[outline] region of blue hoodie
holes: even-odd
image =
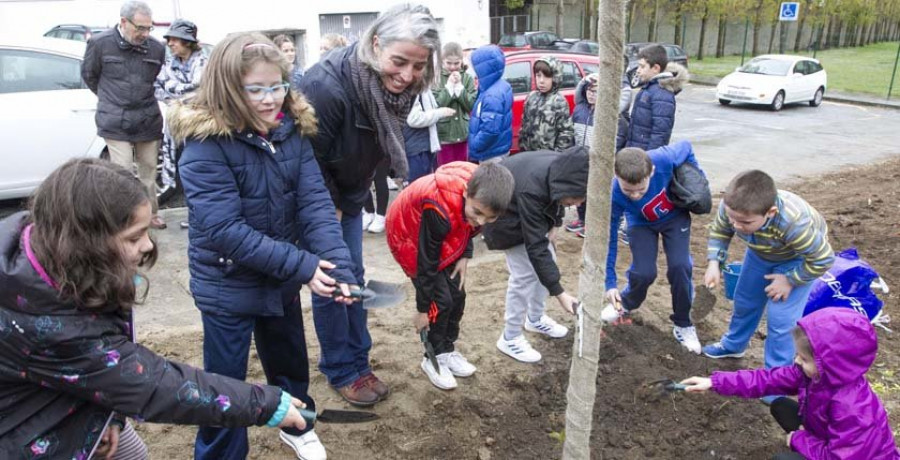
[[[505,67],[505,57],[500,48],[494,45],[486,45],[475,50],[471,56],[471,61],[479,80],[479,92],[470,118],[469,129],[469,160],[482,161],[508,153],[512,145],[512,117],[513,93],[509,84],[501,78]]]
[[[665,222],[680,213],[689,212],[684,209],[675,207],[667,194],[667,188],[672,178],[674,169],[686,162],[699,167],[690,142],[680,141],[647,152],[655,168],[650,179],[647,192],[638,200],[630,200],[620,188],[618,177],[612,180],[611,202],[610,232],[607,261],[606,289],[610,289],[616,286],[615,264],[617,255],[618,225],[624,213],[628,227],[643,226]]]

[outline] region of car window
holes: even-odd
[[[73,31],[71,34],[71,39],[73,40],[82,41],[86,41],[86,34],[85,32],[77,31]]]
[[[676,48],[672,46],[665,46],[666,51],[667,53],[667,57],[671,59],[674,58],[681,57],[682,53]]]
[[[599,65],[596,64],[582,63],[581,66],[585,74],[598,73],[599,71]]]
[[[811,74],[819,72],[823,70],[822,66],[818,63],[811,61],[807,61],[807,65],[809,70],[809,74]]]
[[[806,63],[806,61],[799,61],[795,64],[794,68],[793,73],[798,73],[804,75],[805,75],[809,73]]]
[[[562,70],[561,89],[571,88],[575,88],[581,77],[580,71],[576,66],[574,62],[569,62],[567,61],[562,63]]]
[[[537,33],[539,34],[534,34],[529,37],[531,42],[532,46],[547,46],[547,39],[545,33]]]
[[[510,84],[514,93],[526,93],[531,91],[531,66],[530,62],[518,62],[509,64],[505,68],[502,78]]]
[[[758,74],[776,76],[786,76],[793,65],[791,62],[782,60],[767,58],[754,58],[738,70],[742,73]]]
[[[5,50],[0,50],[0,93],[62,90],[67,89],[77,89],[85,87],[80,75],[80,60],[37,52]]]

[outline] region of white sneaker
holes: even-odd
[[[385,228],[385,217],[378,214],[373,214],[373,219],[367,229],[371,233],[382,233]]]
[[[601,321],[608,323],[612,323],[619,319],[621,315],[620,311],[611,303],[608,303],[601,312]]]
[[[364,210],[362,212],[362,227],[363,231],[367,230],[371,224],[374,218],[374,213],[369,213]]]
[[[466,360],[459,352],[454,351],[449,353],[444,353],[436,356],[436,357],[440,366],[446,366],[451,373],[456,377],[469,377],[478,369]]]
[[[542,315],[539,321],[532,323],[527,317],[524,327],[527,331],[540,333],[553,338],[561,338],[566,336],[568,332],[568,328],[559,324],[547,315]]]
[[[420,366],[426,374],[433,385],[440,389],[447,390],[451,390],[457,387],[457,383],[453,375],[446,365],[439,360],[438,359],[439,369],[439,374],[434,368],[430,360],[426,356],[422,361]]]
[[[279,435],[280,439],[294,450],[299,459],[304,460],[327,460],[326,450],[313,430],[311,430],[302,435],[290,435],[281,430]]]
[[[496,344],[500,351],[521,362],[528,363],[534,363],[540,361],[541,355],[538,351],[534,350],[524,336],[520,335],[510,340],[505,340],[502,332]]]
[[[682,327],[675,326],[673,330],[673,334],[677,341],[691,352],[699,355],[701,352],[701,346],[694,326]]]
[[[398,187],[396,181],[393,179],[395,178],[388,178],[387,181],[388,189],[391,190],[398,190]]]

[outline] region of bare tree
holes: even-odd
[[[600,0],[598,10],[599,78],[593,130],[594,135],[590,153],[590,166],[588,186],[586,227],[595,230],[588,233],[583,246],[583,265],[579,286],[579,296],[582,301],[581,327],[574,342],[567,397],[565,442],[563,452],[563,459],[589,459],[593,409],[596,395],[596,386],[602,328],[600,318],[604,295],[605,262],[610,224],[610,192],[619,112],[618,108],[624,62],[623,58],[625,5],[625,0]]]

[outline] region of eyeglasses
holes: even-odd
[[[130,19],[126,18],[126,22],[127,21],[139,32],[149,32],[153,30],[154,30],[154,26],[140,26],[136,24]]]
[[[243,86],[249,98],[254,101],[263,101],[267,95],[271,94],[274,100],[284,98],[290,87],[289,83],[284,82],[279,84],[268,87],[256,85]]]

